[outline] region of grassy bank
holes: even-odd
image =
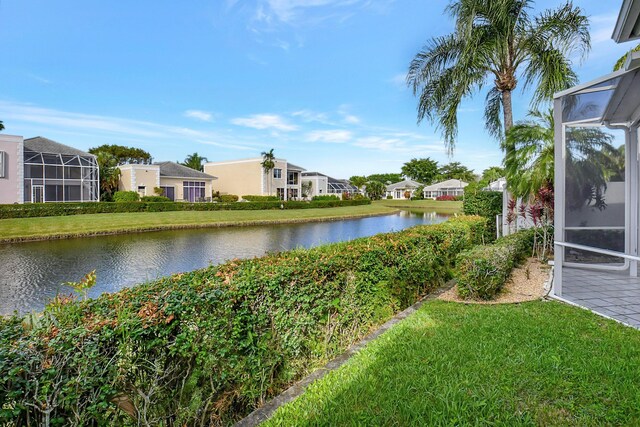
[[[66,216],[6,219],[0,220],[0,242],[61,238],[101,234],[111,234],[168,229],[250,225],[315,221],[321,221],[389,214],[395,212],[395,208],[377,204],[370,205],[330,208],[290,210],[207,211],[140,212],[134,213],[95,214]]]
[[[381,206],[396,208],[418,209],[431,210],[435,210],[442,212],[458,213],[462,211],[463,202],[459,201],[447,201],[425,200],[388,200],[384,200],[374,201],[373,204]]]
[[[639,425],[640,419],[640,332],[580,309],[554,302],[535,302],[517,305],[486,306],[457,304],[434,301],[425,304],[418,312],[372,343],[341,368],[315,383],[297,400],[277,411],[266,426],[340,425],[598,425]]]

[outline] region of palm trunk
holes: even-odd
[[[502,93],[503,113],[504,119],[504,123],[505,137],[508,132],[513,126],[512,96],[511,90],[504,90]],[[507,146],[505,155],[507,156],[513,149],[513,147]]]

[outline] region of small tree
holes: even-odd
[[[369,181],[366,185],[366,193],[369,198],[373,200],[380,200],[385,195],[386,191],[386,186],[382,183],[378,181]]]
[[[267,179],[268,195],[271,195],[272,191],[272,185],[273,177],[271,173],[275,167],[275,159],[274,150],[273,148],[268,151],[261,153],[263,159],[261,163],[262,169],[266,176],[267,174]]]
[[[2,121],[0,121],[0,131],[4,130],[5,128]]]
[[[118,167],[118,160],[110,152],[100,151],[95,154],[100,173],[101,200],[106,201],[113,201],[113,194],[117,191],[121,174],[121,172]]]
[[[305,200],[310,195],[312,188],[312,181],[303,181],[301,184],[301,195]]]
[[[367,181],[368,181],[366,177],[362,176],[351,176],[353,177],[349,178],[349,182],[360,190],[362,189],[362,187],[366,185]]]
[[[195,152],[187,156],[182,164],[182,165],[198,171],[203,171],[203,163],[209,160],[205,157],[200,156],[197,152]]]
[[[401,169],[403,175],[409,178],[422,183],[429,184],[433,183],[438,175],[438,162],[428,158],[419,159],[414,158],[404,164]]]

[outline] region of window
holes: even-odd
[[[277,197],[281,200],[284,200],[284,197],[285,193],[284,188],[277,188],[276,193]]]
[[[296,172],[288,172],[288,177],[287,184],[290,185],[297,185],[298,183],[299,174]]]
[[[6,176],[6,154],[4,151],[0,151],[0,178],[5,178]]]
[[[138,192],[141,196],[145,196],[146,194],[146,187],[144,186],[138,186],[137,190]]]
[[[282,177],[282,169],[277,168],[273,170],[273,178],[277,179],[281,179]]]
[[[199,202],[204,201],[205,197],[205,187],[206,183],[198,181],[183,181],[183,199],[190,202]]]
[[[162,192],[162,196],[168,197],[171,201],[175,201],[175,188],[171,186],[161,186]]]

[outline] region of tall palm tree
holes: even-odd
[[[458,129],[457,112],[461,102],[489,84],[493,84],[486,97],[484,115],[486,128],[493,137],[502,141],[505,132],[513,126],[512,95],[520,80],[524,82],[523,89],[532,86],[534,90],[532,102],[534,107],[551,98],[554,93],[576,84],[577,78],[569,58],[576,55],[584,59],[590,49],[589,24],[581,9],[568,2],[555,10],[547,10],[536,16],[530,14],[534,0],[453,0],[445,10],[455,19],[455,30],[452,34],[432,38],[411,62],[407,77],[407,83],[419,97],[418,110],[418,123],[426,118],[442,130],[445,143],[450,153],[454,147]]]
[[[260,153],[263,159],[261,164],[263,171],[267,177],[268,195],[271,195],[272,189],[272,185],[273,177],[271,173],[275,167],[275,159],[274,150],[273,148],[268,151]]]
[[[196,151],[195,153],[188,155],[185,159],[182,165],[198,171],[203,171],[203,163],[209,160],[205,157],[200,156]]]
[[[530,111],[531,120],[517,123],[507,134],[503,147],[508,147],[505,162],[505,171],[509,190],[514,196],[528,199],[536,194],[540,189],[554,183],[554,120],[552,111],[543,112]],[[568,128],[567,133],[567,152],[566,163],[567,189],[566,193],[569,207],[576,208],[594,200],[598,203],[601,197],[601,191],[618,172],[619,151],[612,146],[613,136],[597,128]]]

